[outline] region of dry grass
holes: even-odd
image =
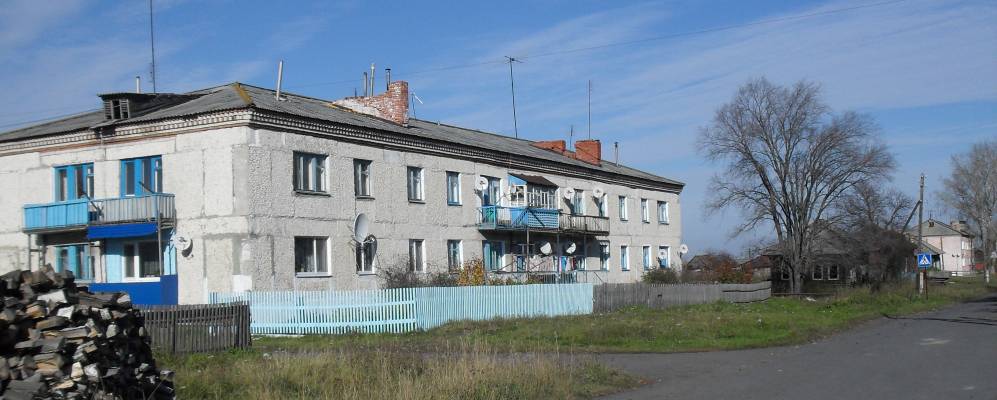
[[[387,351],[358,351],[341,348],[302,353],[281,352],[265,353],[258,351],[162,358],[163,365],[176,370],[180,398],[213,399],[421,399],[486,399],[587,398],[632,387],[639,383],[637,379],[608,369],[588,360],[567,358],[554,354],[500,354],[485,345],[459,344],[434,354]]]

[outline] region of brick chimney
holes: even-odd
[[[369,115],[388,120],[400,125],[407,126],[408,120],[409,98],[408,85],[406,81],[395,81],[388,84],[387,91],[377,95],[366,97],[348,97],[331,103],[346,108],[356,112]]]
[[[554,140],[550,141],[542,141],[534,142],[533,146],[540,148],[557,152],[563,154],[566,152],[566,142],[563,140]]]
[[[595,165],[601,165],[601,144],[599,140],[579,140],[575,142],[575,159]]]

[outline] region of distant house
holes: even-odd
[[[973,235],[968,232],[968,228],[965,221],[952,221],[949,225],[934,219],[930,219],[922,223],[922,234],[925,247],[938,256],[935,260],[935,268],[952,273],[954,275],[964,275],[972,273],[974,265]],[[914,239],[915,245],[918,230],[916,226],[907,231],[908,235]]]
[[[815,261],[810,271],[797,271],[803,275],[803,292],[818,292],[846,285],[858,279],[865,271],[858,266],[852,254],[848,252],[844,236],[835,231],[826,231],[816,242]],[[784,260],[784,254],[779,245],[772,245],[762,250],[762,254],[749,262],[767,263],[770,267],[773,292],[785,293],[790,291],[790,273]],[[759,259],[764,257],[764,261]]]
[[[741,263],[739,266],[742,270],[748,270],[752,271],[753,279],[757,281],[766,280],[771,280],[772,270],[774,265],[773,260],[769,257],[765,255],[759,255]]]

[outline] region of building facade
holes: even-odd
[[[603,160],[599,141],[578,141],[571,151],[563,141],[535,142],[409,118],[407,84],[393,81],[384,94],[333,101],[286,94],[277,99],[274,91],[236,83],[183,94],[114,93],[101,96],[105,109],[0,134],[0,182],[7,190],[0,197],[0,270],[33,269],[44,264],[70,270],[96,288],[127,290],[145,303],[200,303],[212,292],[269,290],[367,289],[381,286],[380,271],[400,267],[419,273],[454,271],[470,260],[481,260],[490,276],[520,279],[530,276],[549,281],[626,282],[638,280],[646,268],[680,268],[682,183]]]
[[[955,275],[965,275],[972,274],[974,270],[974,256],[973,235],[969,233],[965,221],[952,221],[948,224],[932,219],[923,222],[921,228],[923,239],[928,251],[936,255],[937,259],[933,260],[934,267]],[[906,232],[916,241],[917,226]]]

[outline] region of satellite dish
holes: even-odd
[[[686,244],[682,244],[679,248],[679,252],[680,254],[684,254],[688,253],[689,249],[687,245]]]
[[[565,188],[562,193],[564,198],[568,200],[570,200],[574,198],[575,193],[575,189],[568,187],[570,188]]]
[[[664,260],[668,258],[668,251],[664,249],[659,249],[658,256],[659,259]]]
[[[193,244],[192,240],[181,236],[174,236],[171,240],[173,245],[175,249],[179,250],[183,256],[189,255],[192,249]]]
[[[476,181],[475,187],[477,191],[483,192],[487,189],[488,185],[489,184],[488,179],[483,176],[479,176]]]
[[[369,234],[369,222],[368,217],[363,213],[359,213],[355,218],[353,230],[353,239],[358,242],[364,242],[367,238]]]
[[[542,243],[541,244],[539,248],[540,253],[544,255],[550,255],[552,252],[552,246],[550,242],[546,241]]]
[[[577,249],[577,245],[573,242],[567,242],[564,247],[564,252],[569,255],[574,253]]]
[[[592,196],[597,199],[597,200],[602,198],[604,196],[605,192],[601,187],[594,187],[592,191]]]

